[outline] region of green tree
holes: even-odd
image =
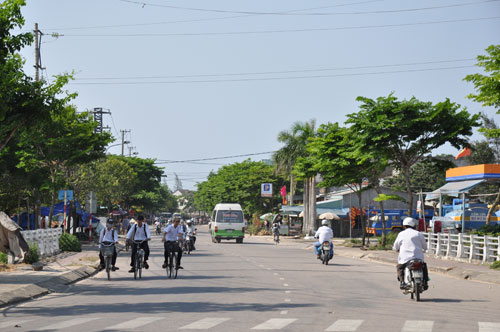
[[[496,113],[499,114],[500,110],[500,45],[491,45],[486,49],[487,55],[481,55],[477,56],[477,66],[484,70],[485,74],[478,73],[468,75],[463,79],[468,82],[472,82],[477,92],[476,94],[472,93],[467,96],[468,98],[480,103],[484,106],[489,106],[497,109]],[[500,129],[496,128],[483,128],[482,130],[486,135],[488,137],[500,137]]]
[[[479,115],[471,115],[464,109],[447,99],[445,101],[434,104],[420,101],[415,98],[400,101],[391,94],[387,97],[380,97],[375,100],[363,97],[356,98],[362,103],[358,113],[349,114],[346,123],[351,125],[354,131],[360,134],[357,138],[364,146],[369,146],[377,151],[379,155],[387,159],[394,168],[400,170],[405,179],[405,187],[408,194],[408,211],[410,216],[413,206],[413,194],[410,179],[410,170],[412,166],[421,160],[433,150],[447,143],[458,149],[465,146],[470,146],[468,138],[472,133],[472,128],[479,125],[478,119]]]

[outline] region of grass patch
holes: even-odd
[[[344,241],[343,246],[348,247],[360,247],[362,244],[362,240],[358,239],[357,239],[351,238],[353,239],[348,239]]]
[[[500,270],[500,260],[498,261],[496,261],[490,265],[490,269],[495,269]]]
[[[0,252],[0,263],[3,264],[7,264],[8,262],[8,255],[6,253]]]

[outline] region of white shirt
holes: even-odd
[[[407,262],[412,259],[417,259],[424,260],[424,255],[423,251],[427,249],[427,244],[424,235],[417,231],[408,227],[407,229],[399,233],[395,241],[393,246],[393,250],[399,251],[398,260],[398,264],[403,264]]]
[[[319,238],[319,242],[322,243],[326,241],[330,241],[333,236],[333,231],[330,227],[326,226],[321,226],[317,231],[315,235],[315,237],[317,237]]]
[[[131,239],[137,241],[143,241],[151,238],[149,227],[145,224],[147,223],[143,223],[141,227],[137,224],[131,226],[126,236],[127,239]],[[131,238],[133,233],[135,229],[135,235],[133,239]]]
[[[165,240],[168,241],[176,241],[179,239],[178,234],[183,234],[183,228],[180,224],[176,227],[172,224],[171,224],[164,228],[165,238]]]
[[[187,230],[186,232],[191,235],[193,236],[194,235],[195,227],[191,225],[192,226],[187,226]]]
[[[107,227],[100,231],[99,248],[101,248],[101,243],[104,242],[118,242],[118,233],[115,229],[114,233],[112,228],[109,230],[108,231]]]

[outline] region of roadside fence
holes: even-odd
[[[460,233],[459,234],[439,233],[423,233],[426,238],[428,245],[428,252],[440,256],[469,261],[480,261],[483,263],[489,263],[500,260],[500,252],[499,247],[500,241],[500,237],[488,236],[468,235]]]
[[[31,230],[21,231],[21,233],[28,244],[32,244],[36,243],[38,246],[38,253],[43,256],[48,256],[56,254],[59,252],[59,238],[62,233],[62,228],[57,228],[49,229],[45,229]]]

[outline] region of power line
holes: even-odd
[[[70,82],[67,84],[84,85],[134,85],[157,84],[176,84],[199,83],[212,83],[235,82],[265,81],[284,80],[310,79],[325,78],[344,77],[365,76],[387,74],[422,72],[471,68],[476,66],[473,65],[466,66],[442,67],[434,68],[401,70],[387,71],[356,73],[337,74],[325,75],[296,76],[280,77],[254,78],[240,78],[230,79],[208,80],[163,81],[141,82],[92,82],[86,83]]]
[[[142,1],[126,0],[120,0],[118,1],[140,5],[142,7],[146,6],[159,7],[182,10],[206,12],[225,13],[237,14],[260,15],[280,15],[289,16],[287,15],[296,16],[322,16],[345,15],[354,15],[377,14],[385,14],[407,12],[413,12],[440,9],[451,8],[488,3],[498,2],[499,0],[487,0],[472,2],[457,4],[445,5],[429,7],[424,7],[404,9],[371,11],[357,12],[348,12],[326,13],[316,12],[318,13],[301,13],[279,12],[267,12],[245,11],[240,11],[217,9],[213,9],[189,7],[185,7],[168,5],[151,3]]]
[[[490,17],[463,19],[445,20],[420,22],[411,23],[391,24],[374,25],[341,27],[323,28],[288,29],[274,30],[246,31],[220,32],[205,32],[183,33],[142,33],[120,34],[62,34],[58,37],[141,37],[167,37],[190,36],[211,36],[236,35],[259,34],[286,33],[305,32],[335,31],[348,30],[373,29],[414,26],[440,24],[480,21],[500,19],[500,16],[494,16]]]
[[[67,30],[75,30],[92,29],[111,28],[134,27],[169,24],[182,23],[187,23],[209,21],[221,20],[238,18],[247,17],[254,17],[258,15],[254,15],[247,14],[245,15],[237,15],[220,17],[210,18],[191,19],[187,20],[166,21],[145,23],[111,25],[89,26],[85,27],[59,28],[46,29],[47,31],[51,31],[58,30],[56,31]],[[342,4],[327,6],[308,8],[296,9],[284,11],[285,12],[296,12],[312,10],[329,8],[355,5],[371,3],[378,2],[382,2],[386,0],[369,0],[371,1],[356,2],[354,3]]]
[[[277,152],[275,151],[269,151],[267,152],[263,152],[247,154],[236,155],[230,156],[218,157],[206,158],[187,160],[159,160],[154,163],[157,164],[164,164],[183,163],[190,163],[194,162],[207,161],[225,159],[229,159],[243,157],[253,156],[257,155],[261,155],[273,153]]]
[[[99,77],[75,78],[76,81],[83,80],[118,80],[141,79],[152,79],[175,78],[186,78],[209,77],[241,76],[246,75],[258,75],[281,74],[297,73],[316,72],[344,70],[367,69],[374,68],[395,67],[402,66],[423,65],[445,63],[472,61],[477,60],[474,58],[466,58],[464,59],[442,60],[434,61],[416,62],[393,64],[372,65],[347,67],[327,68],[293,70],[278,71],[256,72],[226,73],[222,74],[209,74],[187,75],[152,76],[119,77]]]

